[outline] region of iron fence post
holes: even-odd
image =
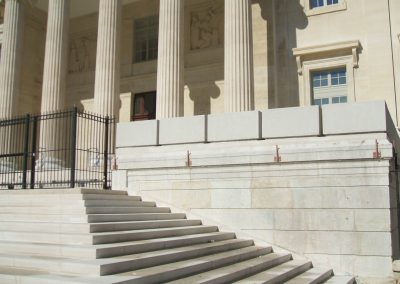
[[[32,126],[32,132],[31,159],[31,168],[30,185],[30,189],[34,189],[35,187],[35,176],[36,172],[35,171],[36,153],[37,131],[38,117],[36,116],[33,117]]]
[[[71,131],[70,135],[71,139],[70,143],[71,147],[70,152],[70,187],[73,188],[75,187],[76,175],[75,177],[76,169],[76,146],[77,126],[77,121],[78,111],[77,107],[74,107],[71,120]]]
[[[105,121],[105,127],[104,146],[104,157],[103,168],[104,166],[103,173],[103,189],[108,189],[108,157],[109,137],[109,126],[110,120],[109,116],[106,116]]]
[[[24,141],[23,156],[22,169],[23,173],[22,178],[22,189],[26,189],[27,187],[27,175],[28,161],[29,141],[29,136],[30,120],[30,116],[31,115],[27,114],[24,120]]]

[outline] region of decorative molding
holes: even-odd
[[[303,62],[305,57],[310,56],[317,57],[315,56],[322,57],[327,57],[328,53],[330,58],[336,54],[347,53],[352,55],[352,59],[353,67],[356,68],[358,67],[358,53],[361,47],[360,41],[357,40],[353,41],[349,41],[319,45],[311,46],[307,47],[293,48],[293,55],[296,57],[297,69],[299,75],[302,75],[303,71]]]
[[[339,0],[339,3],[315,8],[311,8],[310,4],[310,0],[303,0],[303,4],[304,10],[305,13],[308,17],[322,14],[335,12],[340,11],[347,10],[347,5],[346,0]]]

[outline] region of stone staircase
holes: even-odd
[[[219,232],[217,227],[202,225],[201,220],[187,220],[184,213],[171,213],[169,208],[157,207],[155,203],[142,201],[140,197],[127,195],[125,191],[104,191],[83,189],[0,191],[0,284],[17,283],[42,284],[51,283],[207,283],[289,283],[293,284],[314,283],[354,283],[354,278],[333,276],[333,270],[314,268],[309,260],[293,260],[289,253],[274,253],[271,247],[256,247],[252,240],[236,238],[234,233]]]

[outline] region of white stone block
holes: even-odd
[[[374,101],[372,102],[353,103],[345,104],[334,104],[322,106],[323,135],[329,135],[341,134],[360,133],[386,132],[391,130],[392,121],[384,101]]]
[[[131,147],[146,146],[154,146],[158,145],[158,120],[147,120],[149,121],[144,121],[121,123],[117,123],[116,144],[117,148]]]
[[[208,142],[234,141],[241,140],[248,140],[261,139],[261,113],[258,111],[253,111],[249,112],[244,112],[230,113],[210,115],[208,117]]]
[[[161,119],[159,123],[159,141],[160,145],[176,144],[193,143],[202,143],[206,142],[206,129],[207,117],[204,115],[198,115],[200,116],[184,117],[165,119]]]
[[[262,111],[262,138],[276,138],[293,137],[314,136],[318,136],[321,134],[320,119],[320,110],[319,106],[311,106],[307,107],[295,107],[289,108],[273,109]]]

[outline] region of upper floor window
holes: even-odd
[[[346,68],[339,68],[330,70],[316,71],[311,73],[312,81],[313,103],[315,105],[342,103],[347,103],[347,75]]]
[[[341,11],[343,11],[347,9],[347,3],[346,5],[347,0],[302,0],[303,5],[304,7],[304,11],[307,16],[312,16]]]
[[[310,7],[311,9],[320,7],[332,5],[337,4],[339,4],[339,0],[310,0]]]
[[[158,47],[158,24],[159,20],[158,16],[152,16],[135,20],[134,25],[134,35],[135,57],[135,62],[141,62],[146,61],[153,60],[157,59]]]

